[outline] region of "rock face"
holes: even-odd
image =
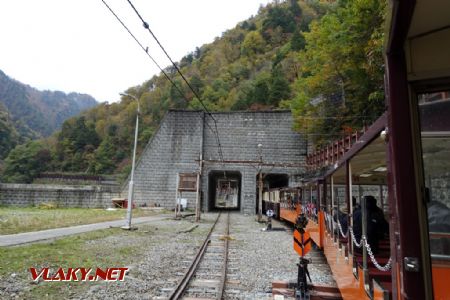
[[[292,129],[292,117],[290,111],[248,112],[230,112],[205,114],[201,111],[178,111],[172,110],[166,114],[157,132],[147,145],[136,166],[134,184],[134,199],[138,205],[158,205],[172,209],[175,205],[177,180],[179,173],[196,173],[199,169],[198,160],[201,154],[204,160],[202,169],[201,184],[202,208],[206,211],[214,210],[217,206],[216,196],[219,183],[235,180],[238,187],[238,204],[235,208],[244,213],[254,214],[256,210],[257,188],[257,177],[260,167],[265,177],[264,186],[275,187],[282,182],[291,186],[301,179],[299,174],[304,172],[302,165],[305,161],[306,151],[306,140]],[[195,207],[196,192],[182,192],[181,198],[186,199],[188,208]],[[220,141],[224,163],[222,163],[219,155],[218,138]],[[122,196],[127,197],[128,185],[122,188]],[[218,140],[215,132],[213,117],[217,121]],[[259,163],[261,156],[263,165]]]
[[[19,82],[9,77],[0,70],[0,103],[9,114],[14,124],[15,128],[21,136],[28,138],[36,138],[49,136],[56,130],[57,130],[66,119],[78,114],[82,111],[97,105],[97,101],[89,95],[85,94],[71,93],[67,94],[59,91],[41,91]]]

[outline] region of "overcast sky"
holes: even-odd
[[[159,71],[120,24],[108,10],[101,0],[0,0],[0,69],[12,78],[40,89],[59,90],[66,92],[88,93],[100,101],[118,101],[119,93],[131,86],[137,85],[150,78]],[[134,4],[173,59],[177,61],[197,47],[211,42],[225,31],[234,27],[238,23],[256,14],[261,4],[267,4],[270,0],[132,0]],[[126,0],[105,0],[149,51],[162,67],[168,66],[169,62],[145,29]]]

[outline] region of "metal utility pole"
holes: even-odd
[[[132,165],[131,175],[130,177],[128,195],[128,201],[126,218],[126,222],[124,226],[122,228],[127,230],[131,230],[132,229],[131,225],[132,211],[133,196],[134,190],[134,181],[135,161],[137,144],[138,134],[139,121],[140,105],[138,98],[132,95],[124,93],[122,93],[119,95],[129,97],[135,100],[136,100],[137,104],[138,104],[137,111],[135,131],[134,146],[133,150]]]
[[[177,219],[178,218],[180,213],[181,213],[181,207],[180,209],[181,204],[180,193],[179,194],[180,179],[180,175],[178,172],[177,176],[176,189],[176,195],[175,215],[175,219]]]
[[[201,197],[200,184],[202,168],[202,158],[203,160],[202,154],[200,154],[199,161],[199,170],[197,174],[196,191],[196,201],[195,220],[197,222],[199,222],[200,218],[201,210],[200,204],[201,206]]]
[[[258,183],[259,189],[258,209],[258,222],[261,222],[262,220],[262,205],[263,185],[262,166],[262,162],[263,164],[262,157],[262,144],[258,144],[259,158],[259,185]]]

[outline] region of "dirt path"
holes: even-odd
[[[124,225],[125,221],[123,220],[117,220],[115,221],[110,221],[98,223],[75,226],[69,227],[50,229],[46,230],[22,233],[16,234],[4,235],[0,235],[0,246],[12,246],[35,242],[81,233],[102,229],[113,227],[120,227]],[[132,224],[138,224],[162,220],[172,216],[166,215],[158,215],[156,216],[152,216],[135,218],[132,220]]]

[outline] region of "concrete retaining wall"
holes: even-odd
[[[35,206],[44,203],[52,202],[61,207],[74,207],[97,208],[111,207],[111,199],[119,196],[118,188],[114,186],[84,186],[62,185],[23,184],[0,184],[0,205],[17,206]]]
[[[301,164],[305,162],[306,144],[304,138],[292,130],[292,117],[290,111],[252,112],[236,112],[214,113],[210,116],[200,111],[169,111],[161,123],[160,127],[144,151],[136,167],[135,176],[135,198],[138,205],[152,205],[156,204],[170,209],[174,208],[178,173],[196,173],[199,169],[198,161],[201,152],[205,161],[202,171],[202,208],[207,211],[211,210],[209,197],[208,182],[210,172],[219,171],[227,171],[238,172],[241,176],[241,201],[240,210],[245,213],[254,214],[256,207],[256,178],[258,171],[258,164],[223,164],[215,162],[220,159],[215,131],[216,127],[212,118],[217,121],[217,130],[222,148],[224,160],[258,161],[261,154],[264,162],[280,164]],[[261,172],[284,174],[288,176],[290,185],[294,185],[304,171],[302,167],[263,167]],[[183,193],[182,197],[188,199],[188,208],[194,208],[196,193]],[[122,196],[126,198],[128,189],[127,185],[122,188]],[[259,151],[258,144],[263,145]]]

